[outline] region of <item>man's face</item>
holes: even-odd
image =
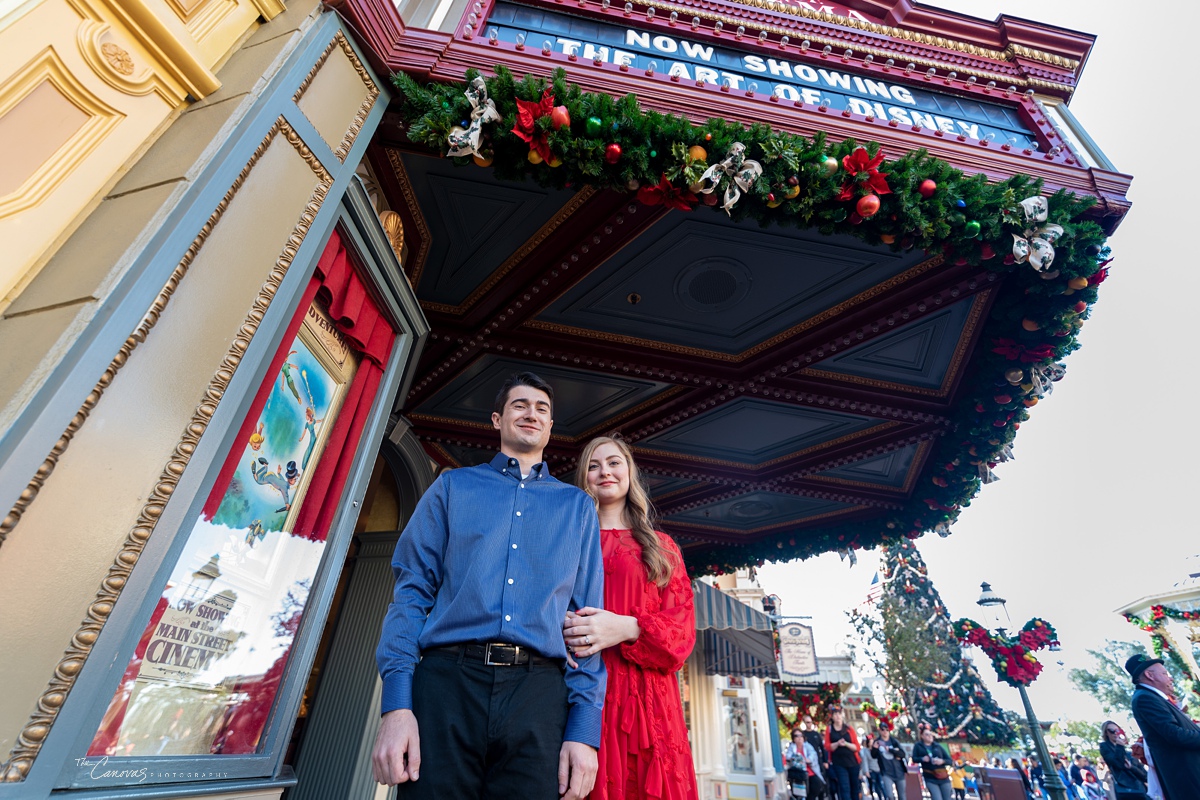
[[[888,741],[890,737],[890,733],[889,729],[885,728],[881,728],[878,734],[879,739],[884,742]]]
[[[523,454],[540,455],[548,441],[553,423],[550,397],[540,389],[518,384],[510,390],[502,412],[492,414],[493,427],[501,433],[501,450],[512,455]]]
[[[1151,686],[1167,694],[1174,695],[1173,679],[1163,664],[1153,664],[1142,673],[1141,682]]]

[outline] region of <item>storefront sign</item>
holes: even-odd
[[[740,51],[674,36],[620,26],[500,1],[486,24],[503,41],[520,41],[570,55],[678,76],[682,85],[728,85],[731,90],[751,90],[813,105],[825,105],[834,111],[849,110],[856,113],[975,139],[988,139],[1022,148],[1036,144],[1015,108],[864,77],[834,66],[793,59],[781,52],[778,57]]]
[[[200,601],[187,597],[180,598],[173,607],[167,609],[157,623],[145,652],[138,677],[142,679],[170,682],[175,684],[211,688],[216,682],[204,678],[214,663],[229,654],[240,637],[240,633],[223,625],[236,603],[236,594],[229,589]]]
[[[817,674],[819,670],[816,654],[812,627],[795,623],[788,623],[780,626],[778,630],[780,654],[781,671],[791,677],[804,677]]]

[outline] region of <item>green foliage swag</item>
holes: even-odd
[[[1005,371],[1051,365],[1079,347],[1076,336],[1097,297],[1096,285],[1105,278],[1106,238],[1098,224],[1082,217],[1094,201],[1061,191],[1048,197],[1048,223],[1063,226],[1051,269],[1041,273],[1006,256],[1027,227],[1018,203],[1041,194],[1042,182],[1020,174],[992,184],[982,175],[969,176],[922,150],[891,154],[878,167],[889,187],[878,212],[864,220],[855,211],[858,198],[870,192],[867,172],[848,173],[841,161],[861,146],[874,156],[881,146],[848,139],[835,143],[819,133],[812,138],[717,118],[701,122],[642,108],[635,94],[620,98],[585,92],[560,69],[549,79],[528,75],[520,79],[499,65],[485,83],[502,119],[484,127],[483,149],[499,179],[524,180],[559,189],[589,185],[628,193],[667,180],[682,195],[707,165],[688,156],[689,146],[704,147],[709,165],[721,162],[736,141],[746,145],[746,157],[760,162],[764,172],[731,210],[732,219],[816,229],[824,235],[846,235],[896,251],[923,249],[947,264],[985,266],[997,292],[949,431],[938,440],[925,474],[904,508],[877,519],[842,524],[811,533],[783,533],[740,547],[688,548],[688,568],[696,574],[728,572],[744,566],[803,558],[834,549],[865,548],[949,526],[981,487],[981,465],[994,464],[1028,414],[1031,381],[1011,387]],[[404,99],[400,109],[409,139],[446,155],[448,134],[470,118],[471,106],[464,94],[465,84],[420,84],[405,74],[392,76]],[[547,88],[570,115],[570,124],[554,130],[549,113],[536,119],[533,126],[562,164],[530,163],[530,144],[511,132],[517,122],[517,100],[539,102]],[[604,157],[611,143],[620,147],[620,157],[612,164]],[[927,179],[937,183],[928,199],[918,188]],[[473,159],[459,156],[455,162],[465,166]],[[840,200],[845,186],[852,199]],[[469,69],[467,82],[479,74]],[[830,173],[829,158],[838,161]]]

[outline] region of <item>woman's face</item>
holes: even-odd
[[[1125,732],[1119,726],[1109,723],[1105,728],[1105,735],[1109,741],[1125,746],[1127,743],[1127,738]]]
[[[921,741],[926,745],[931,745],[934,740],[934,735],[931,729],[925,728],[921,733]]]
[[[629,491],[629,464],[619,448],[614,443],[606,442],[595,448],[588,465],[587,480],[589,491],[597,500],[601,506],[624,501]]]

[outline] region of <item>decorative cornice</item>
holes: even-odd
[[[318,177],[318,184],[216,372],[131,529],[47,686],[37,701],[37,708],[18,736],[8,760],[0,765],[0,782],[24,781],[144,548],[253,337],[333,183],[332,177],[282,116],[273,125],[193,241],[139,324],[124,343],[41,467],[5,522],[10,533],[52,472],[58,460],[135,349],[149,336],[199,253],[232,200],[277,135],[282,135]]]
[[[419,245],[408,261],[406,272],[413,287],[419,286],[420,278],[431,247],[431,232],[422,212],[415,191],[404,167],[399,152],[393,148],[385,148],[384,151],[403,198],[405,206],[409,213],[416,229]]]

